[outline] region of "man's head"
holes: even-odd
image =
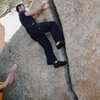
[[[16,7],[16,11],[19,12],[25,10],[25,8],[24,4],[18,4]]]

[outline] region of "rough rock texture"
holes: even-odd
[[[100,1],[98,0],[54,0],[54,4],[53,3],[52,0],[50,0],[51,8],[45,12],[37,16],[36,15],[36,20],[40,22],[40,21],[53,20],[57,21],[59,23],[60,21],[56,18],[58,17],[56,11],[57,8],[57,10],[62,26],[64,33],[66,44],[66,50],[69,61],[70,67],[71,77],[74,90],[78,96],[79,100],[100,100],[100,78],[99,80],[100,72],[100,55],[100,21]],[[13,85],[8,88],[7,89],[4,96],[5,100],[71,100],[66,89],[66,84],[65,79],[64,72],[63,68],[55,69],[51,66],[47,66],[45,61],[46,59],[42,48],[34,41],[30,39],[23,27],[21,27],[11,40],[5,47],[1,53],[0,56],[0,70],[3,70],[0,74],[0,79],[4,80],[7,74],[7,71],[4,71],[10,66],[14,63],[18,63],[18,68],[16,76],[16,79]],[[57,50],[54,46],[55,45],[53,39],[52,41],[52,37],[48,34],[48,36],[50,39],[52,43],[54,50],[55,54],[60,58]],[[33,2],[30,9],[34,9],[37,5],[41,4],[39,0],[33,0]],[[54,8],[55,3],[56,9]],[[9,93],[6,92],[9,91]]]
[[[46,58],[43,50],[42,47],[38,46],[40,45],[33,40],[32,40],[26,32],[26,30],[22,27],[21,27],[12,38],[10,41],[4,48],[1,52],[0,55],[0,70],[2,70],[2,72],[0,72],[0,81],[4,81],[8,73],[7,68],[9,68],[15,63],[19,64],[18,65],[17,73],[16,74],[14,83],[10,86],[4,91],[4,100],[70,100],[70,97],[67,91],[66,81],[65,79],[64,72],[64,68],[54,69],[53,66],[47,65],[46,62]],[[49,10],[37,17],[36,16],[37,21],[56,20],[57,18],[53,18],[54,15],[56,17],[56,13],[55,15],[52,14],[52,10]],[[54,51],[58,58],[59,58],[59,54],[55,46],[55,44],[50,34],[46,35],[48,36],[52,43],[54,50]],[[31,5],[33,10],[33,7],[38,6],[38,4],[40,4],[39,0],[34,0],[32,5]],[[53,10],[53,6],[52,4],[52,8]]]
[[[4,41],[5,35],[4,27],[0,24],[0,52],[1,50],[2,49],[4,45]]]
[[[62,25],[64,33],[66,44],[66,49],[69,61],[71,74],[72,81],[75,92],[76,92],[79,99],[80,100],[100,100],[100,1],[98,0],[54,0]]]

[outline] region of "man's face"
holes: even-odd
[[[23,5],[22,4],[19,8],[18,6],[19,10],[20,11],[21,11],[25,10],[25,6]]]

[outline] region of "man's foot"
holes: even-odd
[[[51,62],[46,64],[50,65],[53,65],[55,63]]]
[[[58,61],[54,63],[54,68],[57,68],[63,66],[67,64],[67,61]]]
[[[65,46],[65,45],[64,41],[58,41],[56,44],[57,49],[60,49],[61,47]]]

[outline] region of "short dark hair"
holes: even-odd
[[[22,4],[18,4],[16,7],[16,11],[19,12],[19,7],[22,7],[20,6],[25,4],[20,3]]]

